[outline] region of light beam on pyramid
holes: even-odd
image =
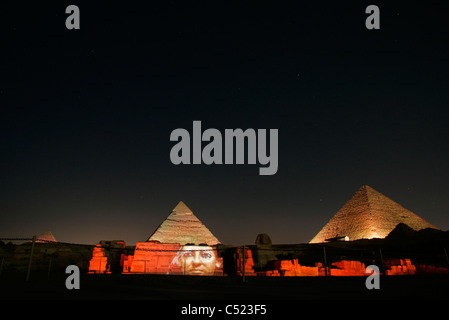
[[[379,238],[385,238],[399,223],[403,223],[417,231],[427,228],[437,228],[414,213],[406,209],[397,203],[370,187],[366,185],[360,188],[353,196],[333,217],[309,243],[321,243],[331,239],[348,237],[351,240]]]
[[[181,200],[178,204],[168,216],[149,238],[148,241],[158,241],[162,243],[178,243],[182,245],[191,244],[206,244],[212,246],[221,243],[211,232],[193,213]]]

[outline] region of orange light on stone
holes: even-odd
[[[385,259],[384,262],[386,275],[405,275],[428,274],[449,274],[449,268],[429,265],[413,265],[410,259]],[[261,272],[258,274],[269,276],[323,276],[325,275],[323,263],[316,263],[315,267],[307,266],[302,266],[298,263],[298,259],[293,260],[282,260],[274,261],[273,265],[274,269],[265,272]],[[342,260],[337,262],[333,262],[328,269],[330,276],[367,276],[365,264],[360,261],[348,260]]]
[[[315,266],[303,266],[298,263],[298,259],[291,260],[281,260],[275,261],[273,265],[275,269],[265,274],[268,276],[299,276],[301,277],[306,276],[310,277],[321,276],[325,276],[324,264],[320,263],[316,263]],[[328,266],[329,275],[334,276],[366,276],[365,271],[365,265],[359,261],[341,260],[343,261],[334,262],[329,268]]]
[[[108,273],[111,271],[107,268],[109,267],[107,261],[108,260],[105,253],[105,249],[100,245],[102,244],[97,244],[95,248],[93,250],[92,258],[89,263],[89,269],[88,273]]]
[[[337,238],[348,237],[350,241],[361,239],[384,238],[400,223],[404,223],[416,231],[427,228],[439,229],[420,217],[369,186],[362,186],[329,221],[309,243],[322,243]]]
[[[387,270],[385,271],[386,275],[415,275],[417,270],[415,266],[412,264],[410,259],[386,259],[385,261],[384,259],[384,264]]]
[[[175,265],[173,270],[169,270],[171,263],[175,257],[180,247],[180,244],[162,244],[157,241],[150,241],[148,242],[140,242],[136,243],[136,247],[133,256],[129,256],[125,261],[124,266],[123,273],[141,273],[164,274],[172,272],[178,272]]]
[[[314,267],[306,266],[301,266],[298,262],[298,258],[293,260],[283,260],[275,261],[274,266],[279,271],[282,276],[319,276],[320,274],[318,265]],[[321,263],[319,267],[322,267]]]
[[[167,244],[156,241],[150,241],[146,242],[140,242],[136,243],[135,252],[133,256],[127,256],[124,261],[123,269],[123,273],[139,273],[164,274],[187,275],[223,275],[223,259],[218,257],[216,248],[209,246],[198,246],[188,245],[182,246],[178,243],[174,244]]]
[[[238,253],[237,260],[237,275],[239,276],[243,275],[243,267],[245,270],[245,276],[255,276],[256,274],[253,269],[254,265],[254,261],[253,259],[251,250],[249,248],[245,247],[245,266],[243,266],[243,252],[242,248],[237,248],[237,255]]]
[[[331,268],[330,271],[330,275],[333,276],[365,276],[366,267],[365,266],[362,262],[358,261],[343,260],[341,261],[332,263],[332,267],[333,266],[337,268]]]

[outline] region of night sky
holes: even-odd
[[[405,1],[382,2],[288,1],[165,1],[158,4],[96,1],[23,2],[2,4],[0,95],[0,237],[30,237],[50,229],[58,241],[91,244],[104,240],[122,239],[130,246],[149,237],[181,199],[222,243],[229,244],[253,244],[258,233],[267,233],[275,244],[308,242],[361,186],[367,184],[443,230],[449,230],[449,5],[447,1],[410,3]],[[170,160],[170,132],[182,127],[191,132],[193,120],[201,120],[203,129],[279,129],[279,170],[274,176],[259,176],[259,165],[173,165]],[[367,30],[365,9],[371,3],[380,7],[380,30]],[[77,4],[80,10],[80,30],[67,30],[65,7]]]

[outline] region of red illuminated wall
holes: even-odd
[[[245,271],[245,276],[255,276],[256,274],[253,269],[254,265],[254,261],[253,259],[251,250],[246,247],[245,248],[245,267],[244,265]],[[237,248],[237,275],[241,276],[243,273],[243,248]]]
[[[107,262],[108,260],[105,253],[105,249],[100,245],[102,244],[97,244],[95,248],[93,250],[92,259],[90,260],[89,267],[89,273],[108,273],[110,272],[109,267]]]
[[[320,270],[318,266],[313,267],[305,266],[301,266],[298,262],[298,258],[293,260],[279,260],[274,262],[274,268],[279,272],[271,273],[266,274],[269,276],[275,276],[279,275],[286,276],[320,276]],[[324,274],[324,267],[323,269],[323,276]]]
[[[180,244],[162,244],[155,241],[149,242],[140,242],[136,243],[135,251],[133,256],[128,256],[124,263],[123,273],[146,273],[165,274],[171,271],[175,273],[179,272],[176,265],[172,266],[172,270],[169,270],[170,265],[180,248]]]
[[[316,263],[315,266],[303,266],[298,263],[298,258],[293,260],[279,260],[274,262],[274,270],[271,270],[266,273],[267,276],[325,276],[326,272],[323,263]],[[359,261],[342,260],[342,261],[335,262],[328,266],[328,275],[333,276],[366,276],[365,271],[365,265]]]
[[[417,268],[412,264],[410,259],[388,259],[383,262],[385,263],[384,264],[386,269],[386,275],[412,275],[416,274]]]
[[[364,264],[359,261],[342,260],[342,261],[332,263],[331,265],[335,267],[336,268],[329,268],[329,272],[331,276],[366,276],[365,272],[366,268]]]
[[[92,254],[92,259],[90,260],[88,273],[111,273],[111,266],[114,273],[121,269],[125,255],[123,253],[125,249],[126,245],[124,241],[119,240],[115,240],[109,241],[103,240],[94,247]]]
[[[298,263],[298,259],[292,260],[279,260],[274,262],[273,267],[275,269],[260,273],[261,275],[272,276],[325,276],[325,270],[322,263],[316,263],[315,267],[307,266],[302,266]],[[384,259],[385,273],[387,275],[408,275],[436,273],[441,274],[449,274],[449,268],[424,265],[413,265],[410,259]],[[331,264],[327,270],[329,276],[367,276],[365,264],[359,261],[343,260]]]
[[[182,246],[179,244],[164,244],[157,241],[150,241],[146,242],[137,242],[134,255],[128,256],[124,259],[123,268],[123,273],[140,273],[163,274],[192,275],[223,275],[223,259],[218,257],[217,251],[214,247],[206,246],[192,246],[188,245]]]

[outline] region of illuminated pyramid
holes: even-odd
[[[193,244],[197,245],[201,244],[214,245],[221,243],[210,231],[193,213],[181,200],[170,214],[148,239],[148,241],[158,241],[162,243],[178,243],[182,245],[188,244]]]
[[[48,230],[36,237],[36,242],[43,242],[41,243],[48,242],[57,242],[57,241],[53,235],[49,230]]]
[[[434,226],[407,209],[370,187],[365,185],[360,188],[354,195],[334,216],[309,243],[319,243],[327,241],[331,239],[343,239],[350,240],[380,238],[385,238],[399,223],[403,223],[417,231],[427,228],[439,229]]]

